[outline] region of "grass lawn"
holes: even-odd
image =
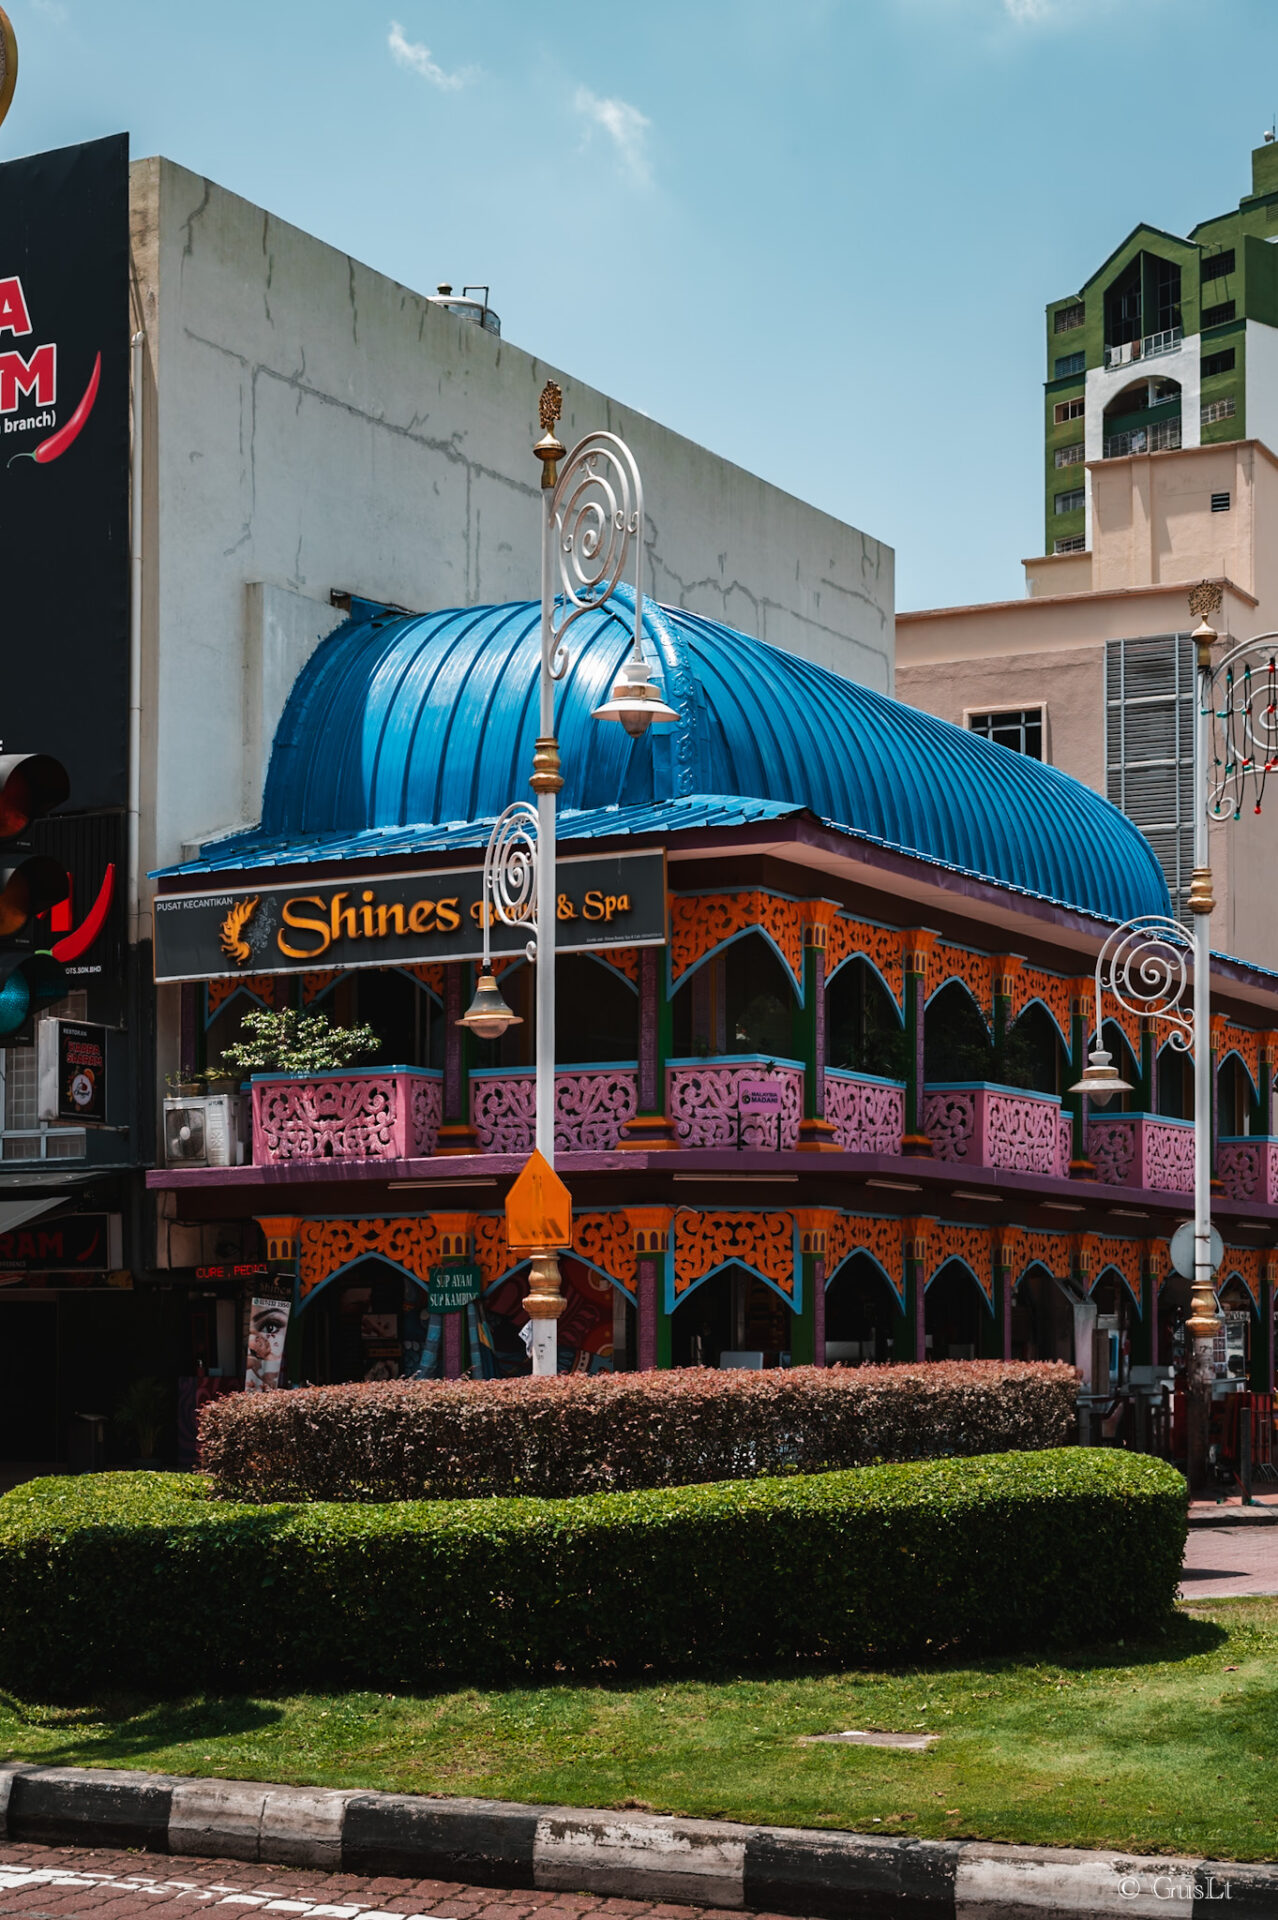
[[[784,1674],[638,1686],[556,1685],[505,1691],[458,1690],[411,1697],[366,1693],[301,1696],[202,1697],[160,1702],[117,1696],[72,1708],[25,1704],[0,1695],[0,1754],[34,1764],[128,1765],[176,1773],[657,1810],[754,1822],[1062,1845],[1105,1846],[1242,1859],[1278,1858],[1278,1599],[1223,1601],[1183,1612],[1166,1640],[1053,1662],[1010,1660],[897,1671]],[[798,1744],[800,1735],[848,1729],[938,1732],[940,1743],[926,1754]]]

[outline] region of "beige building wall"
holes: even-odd
[[[1044,706],[1046,754],[1050,762],[1102,793],[1106,791],[1105,642],[1190,631],[1187,593],[1202,578],[1214,579],[1222,588],[1220,655],[1233,643],[1278,628],[1278,459],[1255,440],[1090,463],[1093,495],[1092,552],[1026,560],[1026,599],[897,615],[896,696],[962,726],[974,712]],[[1211,829],[1211,852],[1217,904],[1211,937],[1218,950],[1278,969],[1278,773],[1263,810]],[[1211,496],[1229,494],[1229,510],[1212,512]]]

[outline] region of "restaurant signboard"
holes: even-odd
[[[154,962],[156,983],[369,966],[390,967],[481,958],[483,950],[483,873],[479,866],[462,869],[383,876],[363,874],[342,878],[157,896],[154,903]],[[559,860],[556,877],[556,946],[558,953],[665,943],[665,854],[655,851]],[[528,941],[528,929],[491,920],[490,949],[498,957],[522,952]]]

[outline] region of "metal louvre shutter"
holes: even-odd
[[[1164,870],[1176,914],[1182,914],[1190,885],[1192,865],[1193,646],[1188,633],[1111,641],[1106,645],[1107,795],[1147,836]]]

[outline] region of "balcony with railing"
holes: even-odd
[[[554,1134],[556,1150],[564,1152],[604,1152],[617,1147],[626,1122],[636,1115],[638,1103],[637,1061],[594,1063],[555,1073]],[[480,1153],[525,1155],[532,1150],[535,1136],[536,1081],[535,1068],[472,1071],[470,1079],[470,1115]]]
[[[1223,1137],[1218,1142],[1217,1171],[1226,1195],[1232,1199],[1278,1206],[1278,1138],[1253,1135]]]
[[[1103,459],[1113,459],[1135,454],[1179,449],[1182,444],[1182,421],[1178,418],[1144,424],[1106,437],[1103,442]]]
[[[1194,1122],[1141,1113],[1092,1114],[1088,1129],[1088,1151],[1100,1183],[1190,1194],[1194,1188]]]
[[[666,1070],[667,1111],[681,1147],[775,1150],[795,1147],[803,1111],[804,1073],[803,1062],[753,1054],[670,1060]],[[743,1111],[743,1087],[758,1082],[775,1082],[780,1092],[780,1107],[772,1112]]]
[[[905,1088],[903,1083],[835,1068],[827,1068],[824,1075],[825,1117],[834,1127],[837,1144],[845,1151],[892,1155],[901,1153],[904,1132]]]
[[[933,1158],[978,1167],[1068,1177],[1072,1148],[1072,1117],[1063,1110],[1058,1096],[980,1082],[930,1084],[924,1089],[923,1130],[931,1141]]]
[[[1183,341],[1183,327],[1176,326],[1115,346],[1107,346],[1105,350],[1105,368],[1115,368],[1179,351]]]
[[[438,1071],[401,1067],[346,1070],[313,1076],[261,1075],[252,1080],[252,1157],[255,1167],[327,1161],[385,1162],[428,1156],[434,1152],[442,1115],[442,1077]]]

